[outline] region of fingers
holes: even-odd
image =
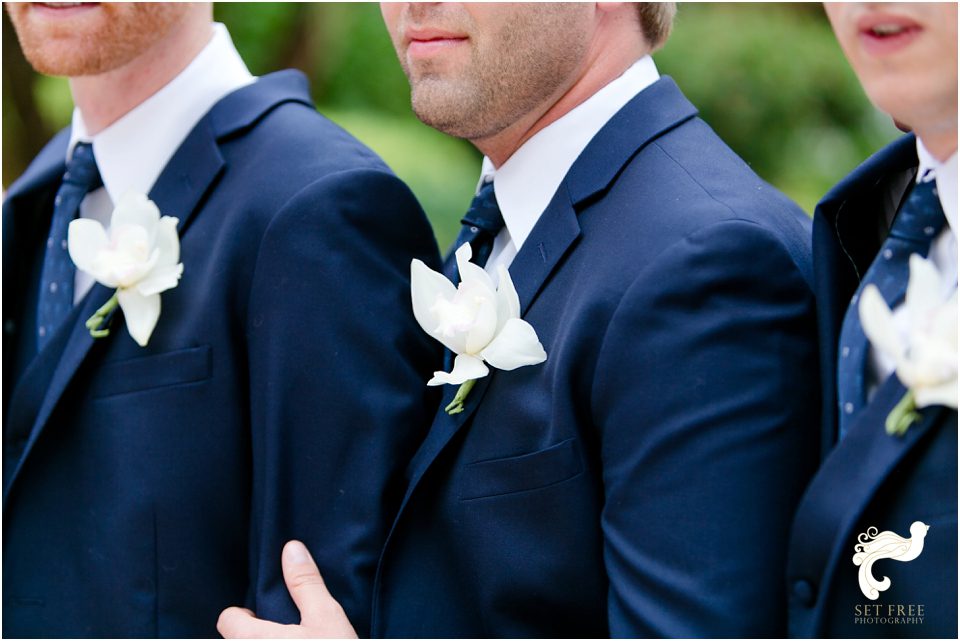
[[[296,635],[291,633],[292,626],[283,625],[261,620],[255,617],[254,613],[248,609],[236,607],[230,607],[221,612],[217,624],[217,630],[225,638],[241,639],[260,638],[289,638]]]
[[[282,552],[282,567],[284,578],[289,592],[300,613],[303,624],[307,625],[326,615],[330,608],[330,602],[337,603],[328,591],[316,565],[306,547],[300,541],[292,540],[285,545]]]
[[[301,542],[294,540],[286,544],[282,553],[282,567],[285,581],[289,592],[301,615],[301,626],[323,630],[319,636],[341,638],[357,636],[354,631],[342,608],[329,592],[312,557],[307,549]]]

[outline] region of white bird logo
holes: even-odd
[[[872,567],[875,562],[882,559],[891,559],[902,562],[908,562],[917,558],[923,550],[924,542],[929,526],[920,521],[914,521],[910,527],[910,538],[904,538],[892,531],[886,531],[879,533],[876,527],[869,527],[867,532],[859,534],[853,558],[854,565],[859,566],[859,588],[868,599],[875,600],[879,597],[879,593],[890,588],[891,584],[889,577],[885,576],[879,581],[873,576]]]

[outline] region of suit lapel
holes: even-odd
[[[696,110],[684,97],[670,78],[664,77],[640,93],[608,122],[588,145],[569,171],[510,266],[509,271],[520,300],[522,317],[526,315],[531,306],[582,233],[578,219],[579,205],[591,201],[613,181],[627,162],[651,140],[696,115]],[[444,399],[426,439],[411,462],[409,469],[409,483],[401,511],[430,465],[459,430],[464,427],[478,407],[497,372],[493,371],[479,381],[468,397],[462,413],[450,417],[442,410],[456,392],[452,385],[445,393]]]
[[[222,99],[193,129],[168,163],[149,194],[163,214],[179,217],[178,230],[182,237],[226,166],[219,148],[219,140],[236,135],[250,127],[271,110],[286,102],[298,102],[312,108],[306,78],[297,71],[285,71],[268,75]],[[10,402],[12,407],[15,400],[23,405],[18,410],[18,416],[34,416],[23,451],[5,483],[4,503],[29,453],[77,371],[91,352],[102,348],[118,334],[125,335],[126,331],[118,320],[113,320],[111,337],[94,341],[83,323],[113,294],[110,290],[96,284],[75,309],[62,331],[66,334],[53,344],[64,345],[60,359],[45,357],[30,374],[29,381],[38,382],[49,376],[50,383],[42,396],[32,392]],[[23,177],[11,187],[11,197],[42,181],[54,170],[49,167],[57,157],[61,174],[69,131],[64,131],[46,147]],[[5,207],[4,236],[5,251],[8,241]],[[185,272],[189,272],[190,264],[185,264]]]
[[[818,325],[820,336],[820,366],[823,412],[821,422],[822,458],[830,454],[837,437],[837,415],[836,372],[840,329],[849,304],[863,276],[876,255],[886,234],[886,221],[891,218],[916,171],[917,162],[915,137],[908,134],[871,157],[831,190],[817,206],[813,223],[814,272]]]
[[[580,235],[580,228],[575,211],[570,203],[567,190],[562,184],[552,201],[543,214],[511,265],[509,270],[521,303],[521,316],[525,315],[530,306],[561,259]],[[407,492],[408,497],[430,464],[453,437],[467,422],[479,406],[492,378],[498,374],[492,368],[490,374],[479,380],[466,399],[463,412],[450,417],[443,409],[452,400],[457,386],[445,386],[443,401],[427,436],[409,466],[410,481]]]
[[[84,297],[58,332],[59,340],[51,341],[27,370],[11,401],[11,416],[34,417],[20,458],[5,480],[4,503],[24,463],[47,424],[55,408],[87,356],[96,348],[102,350],[109,340],[129,340],[119,312],[113,315],[110,337],[94,340],[85,326],[86,320],[113,295],[113,291],[97,284]],[[186,139],[159,177],[149,196],[155,201],[163,214],[177,216],[180,220],[178,228],[182,236],[204,195],[213,184],[223,168],[224,164],[208,121],[202,120]],[[50,380],[42,397],[38,397],[30,386],[45,380]],[[62,352],[57,359],[55,350],[62,346]]]
[[[849,558],[853,551],[853,529],[883,482],[910,451],[930,433],[945,408],[939,407],[924,408],[920,422],[912,425],[903,437],[890,436],[885,432],[884,424],[886,417],[907,391],[894,374],[880,387],[875,396],[854,422],[845,438],[835,446],[803,496],[792,527],[788,576],[793,580],[801,578],[819,585],[816,612],[822,614],[824,601],[829,595],[829,586],[841,560]]]

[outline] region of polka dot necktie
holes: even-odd
[[[67,235],[69,223],[77,217],[80,204],[86,194],[100,187],[103,183],[97,168],[91,143],[78,143],[66,168],[61,185],[56,195],[51,225],[45,248],[38,301],[37,326],[38,349],[42,349],[73,308],[75,268],[67,250]]]
[[[454,251],[465,243],[470,243],[472,251],[471,261],[483,268],[490,257],[495,238],[504,227],[505,223],[496,200],[493,181],[485,182],[472,201],[469,209],[461,221],[462,227],[453,247]],[[446,371],[452,371],[454,355],[448,348],[444,356],[444,367]],[[460,282],[459,272],[455,262],[450,258],[452,273],[447,274],[456,285]]]
[[[470,243],[472,250],[472,262],[482,267],[486,264],[492,250],[495,238],[505,225],[494,191],[494,185],[492,181],[484,183],[472,201],[468,211],[461,221],[463,225],[454,245],[454,251],[465,243]],[[458,277],[455,282],[459,281]]]
[[[866,404],[866,377],[869,342],[863,331],[859,317],[858,302],[863,288],[870,284],[876,285],[888,306],[893,309],[904,300],[909,276],[909,258],[911,254],[927,255],[933,240],[943,228],[946,222],[937,192],[935,179],[916,184],[897,216],[878,255],[869,268],[845,315],[840,337],[838,368],[839,435],[842,439],[858,414]]]

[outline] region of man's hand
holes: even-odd
[[[297,625],[286,625],[258,619],[253,612],[245,608],[231,607],[224,610],[219,617],[217,628],[224,638],[357,638],[357,634],[340,605],[328,591],[316,565],[305,546],[300,541],[289,541],[282,551],[282,569],[288,590],[301,615],[301,623]]]

